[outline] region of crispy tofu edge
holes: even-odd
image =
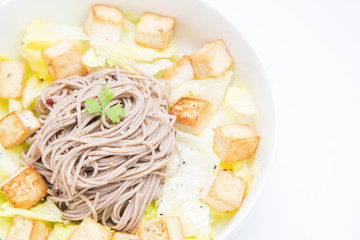
[[[47,191],[48,187],[45,181],[41,175],[36,171],[34,167],[30,166],[26,166],[19,169],[8,178],[3,181],[0,186],[1,190],[14,207],[18,208],[27,209],[31,207],[47,195]],[[35,203],[35,200],[30,201],[26,203],[23,203],[16,200],[17,195],[16,193],[17,189],[14,190],[12,186],[13,184],[22,183],[22,181],[33,174],[32,178],[36,177],[36,181],[40,184],[37,185],[41,194],[41,195],[35,198],[39,199]]]

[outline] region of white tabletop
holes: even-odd
[[[348,239],[360,239],[360,147],[360,0],[354,0],[289,0],[209,0],[210,3],[236,25],[255,50],[265,67],[276,94],[280,122],[278,152],[272,171],[264,190],[254,207],[231,239],[278,239]]]

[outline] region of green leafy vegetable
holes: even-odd
[[[90,113],[101,113],[101,115],[99,121],[99,126],[104,113],[112,122],[116,123],[120,121],[120,116],[125,116],[125,113],[123,108],[121,104],[118,104],[111,107],[107,109],[106,108],[113,98],[114,98],[115,94],[111,92],[109,87],[104,87],[98,94],[98,98],[100,102],[100,104],[94,99],[89,99],[85,100],[85,103],[87,107],[86,111]]]
[[[87,99],[85,102],[86,106],[87,104],[87,108],[86,110],[90,113],[97,113],[102,111],[101,107],[96,100],[92,99]]]
[[[120,104],[118,104],[113,106],[108,109],[105,110],[105,114],[115,123],[119,122],[120,120],[119,116],[123,116],[125,115],[124,110]]]
[[[51,222],[63,222],[61,213],[57,206],[49,200],[44,201],[46,202],[40,202],[36,204],[36,205],[29,209],[24,209],[14,208],[8,201],[4,203],[1,204],[0,209],[0,219],[3,219],[3,217],[8,218],[14,217],[15,215],[19,215],[30,218]]]
[[[154,201],[152,201],[149,205],[144,214],[141,223],[142,224],[148,221],[156,218],[157,217],[157,213],[158,207],[156,206],[156,202]]]
[[[108,87],[104,87],[106,88],[102,88],[104,89],[98,93],[98,97],[102,107],[102,109],[106,109],[105,108],[110,102],[114,97],[116,95],[112,92],[110,92],[110,88]]]
[[[78,225],[71,223],[67,225],[65,225],[61,223],[56,223],[48,238],[48,240],[66,240]]]

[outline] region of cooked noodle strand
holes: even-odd
[[[24,155],[24,162],[28,165],[33,165],[46,180],[49,186],[49,199],[55,202],[62,212],[64,219],[68,220],[79,221],[89,216],[114,229],[130,232],[134,232],[150,202],[160,197],[164,178],[164,169],[168,163],[167,157],[171,154],[175,144],[174,116],[168,115],[170,89],[164,80],[157,80],[151,76],[131,74],[117,67],[113,69],[108,69],[93,73],[83,77],[75,76],[55,81],[42,93],[35,105],[36,110],[40,113],[39,120],[43,127],[28,141],[30,148]],[[104,115],[98,125],[100,114],[91,114],[86,111],[85,99],[97,99],[97,94],[105,87],[109,87],[115,96],[107,108],[121,103],[125,111],[125,115],[120,122],[115,124]],[[48,104],[50,98],[55,104]]]

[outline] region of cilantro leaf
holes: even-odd
[[[98,96],[98,98],[101,104],[102,109],[105,109],[112,99],[114,98],[115,94],[112,92],[110,92],[110,88],[108,87],[106,87],[101,90],[103,91],[99,91]]]
[[[87,111],[90,113],[95,113],[102,112],[102,110],[99,104],[96,100],[92,99],[87,99],[86,101],[85,99],[85,103],[87,107],[86,110]]]
[[[108,118],[109,118],[115,123],[119,122],[120,120],[119,116],[124,116],[125,114],[124,110],[120,104],[117,104],[105,110],[104,112]]]
[[[96,100],[92,99],[88,99],[84,101],[87,107],[86,110],[90,113],[101,113],[99,121],[99,126],[101,123],[101,121],[104,114],[113,122],[116,123],[120,121],[120,116],[125,116],[125,113],[123,108],[121,104],[117,104],[107,109],[106,108],[113,98],[114,98],[115,94],[111,92],[109,87],[104,87],[98,94],[98,98],[100,102],[100,105]]]

